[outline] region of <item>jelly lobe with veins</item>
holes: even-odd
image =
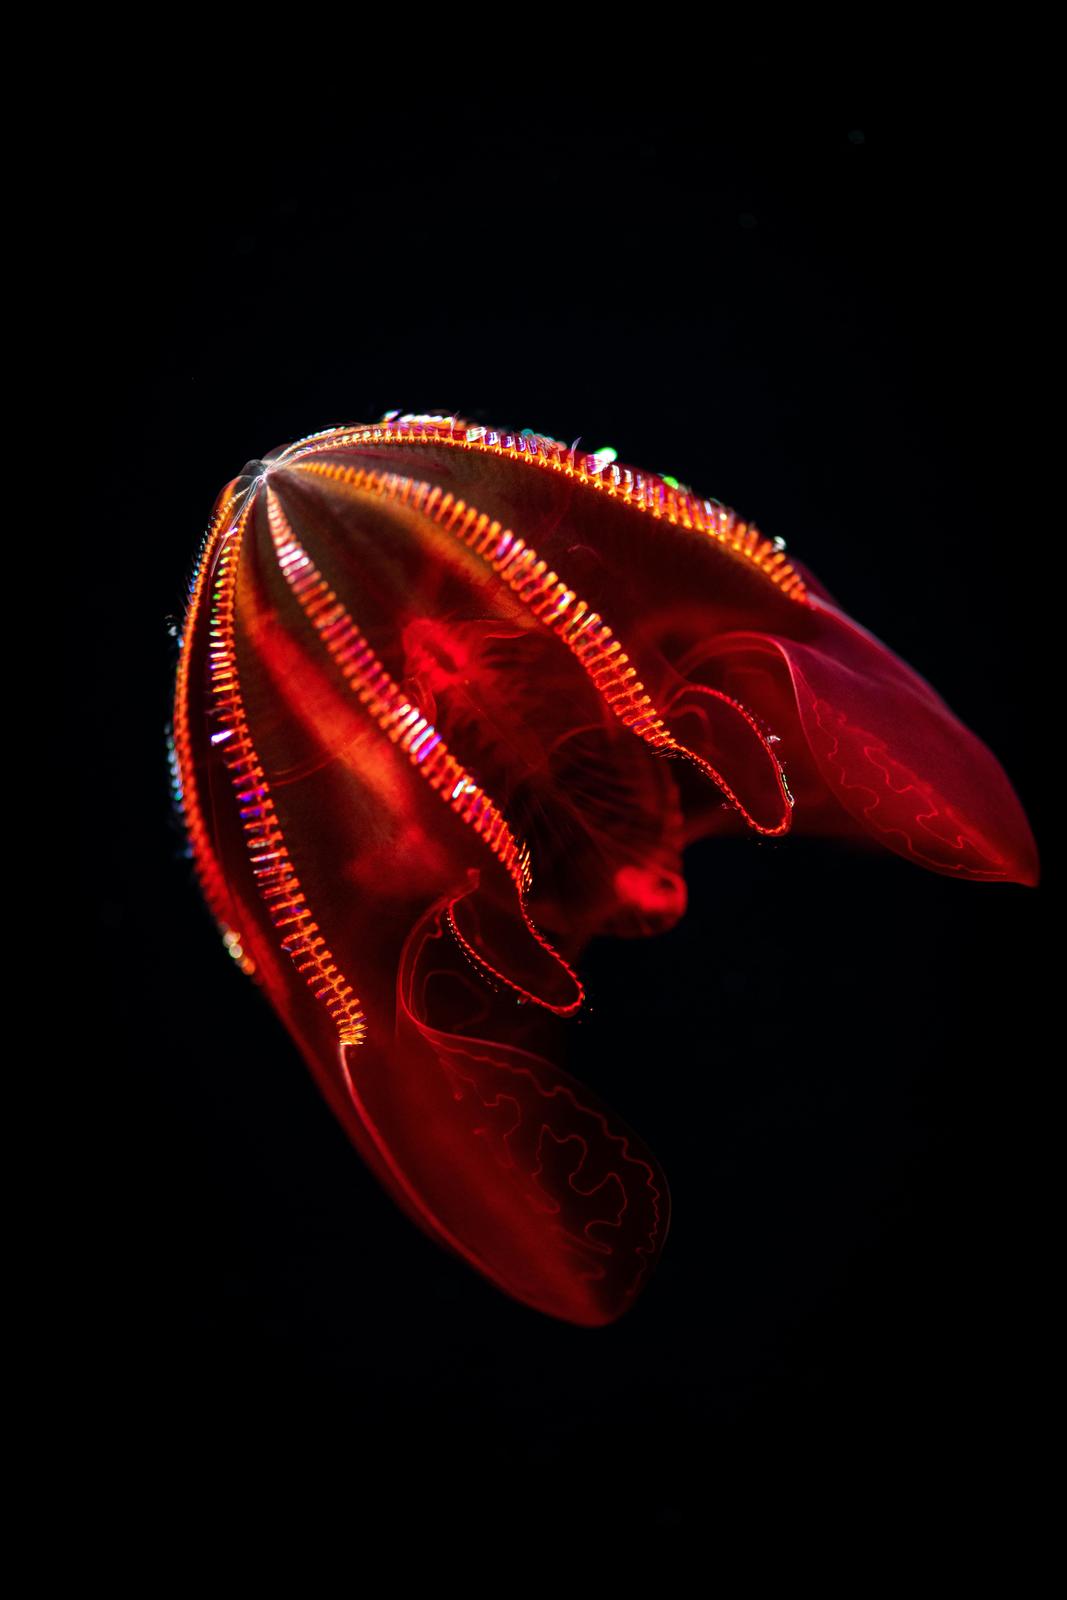
[[[539,1309],[582,1325],[609,1322],[634,1301],[662,1247],[668,1220],[667,1185],[653,1156],[617,1117],[550,1059],[584,1000],[576,960],[594,933],[640,934],[671,926],[686,906],[680,852],[689,840],[731,825],[773,838],[795,825],[876,840],[932,869],[961,876],[1034,882],[1037,861],[1024,816],[997,762],[914,673],[831,604],[814,580],[731,513],[662,481],[531,436],[496,435],[452,419],[404,419],[317,435],[252,464],[220,495],[193,586],[178,673],[174,737],[182,804],[203,889],[233,955],[265,988],[367,1162],[411,1216],[507,1292]]]

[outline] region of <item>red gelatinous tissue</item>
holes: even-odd
[[[609,1108],[541,1053],[546,1022],[581,1009],[580,951],[594,934],[642,935],[670,927],[686,909],[682,848],[697,837],[734,827],[774,836],[793,828],[869,838],[929,869],[961,878],[1035,883],[1037,854],[1025,816],[999,764],[920,677],[836,607],[810,574],[727,509],[663,479],[530,433],[498,432],[453,418],[391,415],[377,424],[326,430],[252,463],[220,493],[192,584],[177,673],[173,737],[176,785],[201,886],[233,957],[264,988],[364,1159],[410,1217],[513,1297],[557,1318],[592,1326],[618,1318],[647,1282],[668,1231],[668,1187],[655,1157]]]

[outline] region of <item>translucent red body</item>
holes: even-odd
[[[671,926],[686,908],[681,851],[692,839],[734,826],[776,836],[792,827],[871,839],[939,873],[993,881],[1036,882],[1036,852],[1023,812],[997,761],[920,678],[835,606],[811,575],[726,509],[663,480],[533,435],[498,433],[450,418],[399,418],[325,432],[252,464],[219,495],[192,588],[177,677],[174,736],[179,793],[200,881],[232,955],[263,986],[365,1160],[416,1222],[519,1300],[557,1317],[592,1326],[620,1316],[645,1283],[667,1235],[668,1187],[654,1156],[612,1112],[540,1052],[544,1018],[574,1016],[584,1000],[577,962],[593,934],[648,934]]]

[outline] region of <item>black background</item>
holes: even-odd
[[[71,271],[93,445],[72,571],[87,641],[76,670],[87,691],[73,736],[93,777],[85,824],[94,834],[80,914],[95,1041],[84,1145],[89,1172],[70,1222],[87,1285],[71,1314],[91,1451],[124,1460],[123,1492],[153,1504],[235,1498],[262,1476],[285,1491],[325,1478],[363,1520],[391,1506],[414,1531],[434,1508],[473,1528],[502,1523],[533,1545],[568,1524],[619,1548],[707,1532],[742,1506],[775,1523],[786,1509],[838,1530],[865,1507],[887,1509],[893,1528],[996,1518],[1027,1459],[1044,1264],[1031,1189],[1047,1055],[1035,1046],[1042,891],[951,882],[895,858],[815,841],[710,841],[690,852],[690,914],[661,940],[594,945],[584,969],[594,1002],[575,1061],[658,1152],[672,1183],[675,1221],[661,1267],[641,1303],[616,1327],[590,1333],[555,1324],[509,1302],[410,1227],[361,1166],[273,1015],[220,949],[169,814],[163,738],[184,587],[215,491],[251,457],[314,429],[399,408],[446,410],[618,449],[622,459],[681,477],[783,537],[849,611],[925,675],[1003,761],[1046,849],[1032,623],[1040,531],[1028,496],[1035,131],[1022,114],[1024,71],[985,56],[839,71],[811,60],[756,56],[688,82],[588,94],[585,79],[474,89],[363,64],[354,84],[337,62],[297,98],[215,62],[196,94],[98,99],[66,194],[79,253]]]

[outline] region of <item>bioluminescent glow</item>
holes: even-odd
[[[552,1059],[560,1033],[585,1005],[581,953],[594,934],[648,935],[674,925],[687,906],[682,851],[695,838],[737,830],[775,839],[802,829],[869,841],[938,873],[991,882],[1036,882],[1037,854],[1025,816],[997,760],[917,674],[842,612],[786,548],[723,506],[667,478],[621,465],[613,448],[586,452],[539,434],[468,424],[454,416],[393,412],[375,424],[326,429],[251,463],[218,497],[191,589],[177,672],[172,751],[175,789],[201,885],[232,959],[264,989],[367,1164],[416,1223],[513,1297],[552,1316],[590,1326],[618,1318],[647,1282],[668,1232],[668,1186],[654,1155],[621,1120]]]

